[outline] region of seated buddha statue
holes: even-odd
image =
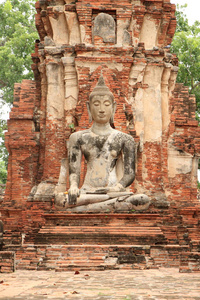
[[[64,205],[68,211],[81,212],[93,211],[97,212],[110,211],[124,211],[136,209],[141,210],[148,208],[149,204],[149,198],[144,194],[136,195],[127,190],[134,180],[135,176],[135,143],[133,138],[129,135],[114,129],[110,125],[113,121],[116,105],[113,95],[105,83],[102,75],[96,86],[90,95],[87,107],[89,115],[89,119],[93,122],[92,126],[88,129],[70,134],[68,146],[69,176],[70,187],[67,193]],[[87,169],[83,185],[79,190],[82,154],[87,164]]]

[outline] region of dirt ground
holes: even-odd
[[[9,274],[0,274],[0,299],[10,300],[11,299],[29,300],[50,299],[97,299],[101,300],[106,299],[142,300],[149,299],[154,299],[165,300],[174,299],[186,300],[193,299],[200,299],[200,273],[179,273],[178,269],[172,268],[168,269],[162,268],[158,270],[129,270],[91,271],[71,272],[37,271],[19,271]]]

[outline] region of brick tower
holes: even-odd
[[[78,260],[81,267],[99,269],[105,268],[167,266],[180,266],[181,271],[192,271],[200,269],[199,203],[197,199],[197,171],[200,152],[200,131],[195,116],[196,103],[194,96],[189,95],[188,88],[176,83],[178,68],[178,61],[176,55],[170,53],[170,45],[176,28],[175,5],[168,0],[126,0],[122,1],[104,0],[41,0],[36,3],[36,25],[40,39],[36,41],[32,67],[35,77],[34,81],[27,80],[15,85],[14,102],[8,123],[8,131],[6,135],[6,145],[9,152],[8,175],[5,198],[0,208],[4,225],[4,244],[0,256],[6,253],[12,262],[10,269],[0,262],[1,271],[12,270],[14,253],[17,268],[36,269],[75,269],[79,264],[73,258],[81,251],[82,259]],[[118,214],[67,214],[64,209],[57,209],[54,204],[55,192],[64,192],[68,187],[67,141],[72,132],[89,128],[86,103],[101,74],[117,102],[117,109],[114,121],[115,128],[133,136],[137,145],[136,179],[131,187],[133,192],[147,194],[152,202],[147,212]],[[83,163],[81,181],[82,183],[86,166]]]

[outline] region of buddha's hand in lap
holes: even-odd
[[[119,192],[123,192],[127,190],[119,183],[114,186],[104,188],[98,189],[95,191],[98,193],[108,193]]]

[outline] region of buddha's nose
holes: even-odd
[[[105,108],[103,104],[100,105],[100,110],[98,110],[102,113],[105,112]]]

